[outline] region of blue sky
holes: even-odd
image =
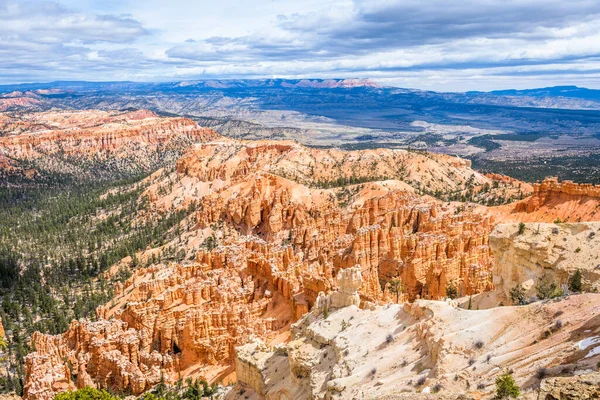
[[[64,80],[117,80],[168,81],[194,79],[275,77],[292,78],[315,77],[347,77],[370,78],[386,85],[448,91],[484,90],[562,85],[577,85],[600,89],[600,2],[596,0],[462,0],[309,0],[299,1],[267,0],[171,1],[95,0],[24,1],[0,0],[0,83]]]

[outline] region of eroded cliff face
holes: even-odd
[[[600,221],[600,186],[588,184],[577,184],[570,181],[559,182],[558,178],[548,178],[533,185],[533,192],[531,196],[519,202],[489,209],[489,211],[496,216],[497,220],[504,222],[553,222],[557,219],[564,222]]]
[[[178,162],[178,180],[189,178],[180,188],[175,187],[173,196],[160,199],[152,187],[147,194],[158,207],[171,207],[174,202],[182,204],[193,199],[193,193],[207,193],[201,200],[197,218],[198,227],[204,229],[221,222],[246,235],[255,235],[270,243],[291,244],[294,248],[292,259],[305,265],[298,269],[310,271],[303,280],[307,302],[312,305],[319,290],[332,286],[328,282],[341,269],[360,264],[365,281],[361,294],[372,301],[385,298],[385,286],[391,278],[402,277],[406,294],[411,300],[417,297],[438,298],[445,295],[446,286],[452,281],[464,295],[491,288],[489,247],[486,239],[491,227],[489,218],[425,197],[420,197],[409,191],[396,189],[399,185],[397,180],[351,185],[350,189],[314,189],[297,182],[315,183],[335,180],[338,172],[359,171],[362,175],[354,178],[379,177],[386,172],[373,172],[399,163],[414,168],[426,156],[398,151],[389,151],[387,156],[374,152],[351,152],[345,155],[309,149],[288,142],[240,144],[236,142],[198,145]],[[355,194],[346,199],[347,207],[339,201],[340,190],[347,190]],[[291,175],[285,168],[300,172],[291,180],[275,174]],[[311,163],[306,160],[314,160],[303,176],[302,163]],[[378,167],[368,170],[366,166],[378,162]],[[434,174],[443,174],[444,167],[438,165],[441,170],[435,170]],[[461,171],[467,180],[472,175],[467,171]],[[403,168],[404,174],[411,174],[410,169]],[[443,164],[448,168],[454,163]]]
[[[489,238],[493,256],[495,260],[493,274],[495,287],[508,295],[510,289],[521,283],[526,288],[529,295],[535,295],[535,285],[541,278],[545,276],[558,285],[567,285],[569,277],[577,270],[581,271],[583,279],[581,288],[585,291],[597,291],[600,287],[600,222],[583,222],[554,224],[544,223],[527,223],[524,232],[520,235],[518,224],[498,224]]]
[[[249,270],[247,259],[234,257],[235,253],[224,252],[211,254],[200,253],[197,261],[186,265],[158,265],[140,269],[123,285],[117,284],[115,298],[107,305],[98,309],[99,322],[74,321],[64,335],[52,336],[36,334],[31,338],[36,351],[26,357],[27,378],[24,397],[34,399],[51,399],[56,392],[71,388],[88,386],[108,388],[117,392],[139,394],[153,387],[162,379],[171,382],[190,375],[201,375],[212,381],[223,381],[233,372],[231,366],[235,346],[247,342],[252,335],[268,342],[284,336],[294,318],[291,312],[289,292],[272,284],[267,277]]]
[[[270,345],[286,340],[291,324],[315,306],[321,310],[324,296],[349,282],[358,282],[352,277],[360,272],[361,279],[345,304],[396,302],[396,295],[389,292],[388,281],[400,278],[404,287],[399,301],[443,297],[450,282],[464,295],[490,289],[492,261],[488,244],[489,218],[428,197],[418,197],[404,179],[410,176],[443,185],[448,174],[454,189],[470,178],[488,182],[488,178],[471,171],[465,161],[444,156],[426,155],[398,150],[346,152],[308,149],[291,142],[243,142],[221,139],[194,147],[180,159],[174,173],[160,172],[148,178],[150,185],[140,198],[147,206],[137,218],[141,221],[195,205],[194,209],[179,226],[177,239],[160,247],[139,252],[137,258],[143,266],[156,253],[176,249],[186,261],[136,269],[130,279],[115,288],[116,298],[97,311],[99,322],[75,321],[63,336],[34,335],[32,342],[37,351],[27,356],[26,399],[47,399],[66,387],[93,385],[139,394],[155,385],[161,377],[170,382],[189,376],[202,376],[215,383],[233,372],[236,347],[257,338]],[[395,178],[378,181],[382,176]]]
[[[101,173],[114,174],[125,172],[131,173],[148,172],[174,162],[193,143],[211,140],[220,136],[207,128],[200,128],[194,121],[184,118],[162,118],[147,110],[140,110],[132,112],[80,111],[7,114],[0,116],[0,165],[7,164],[0,173],[24,174],[29,170],[47,173],[69,174],[79,177],[98,177]],[[2,160],[10,160],[10,165]]]

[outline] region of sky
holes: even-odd
[[[369,78],[385,85],[443,91],[486,90],[571,85],[600,89],[600,1],[596,0],[280,0],[168,0],[92,0],[26,1],[0,0],[0,83],[43,82],[58,80],[114,81],[118,80],[151,81],[246,78]]]

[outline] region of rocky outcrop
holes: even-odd
[[[531,196],[519,202],[499,207],[495,207],[490,210],[496,216],[497,220],[505,222],[553,222],[557,220],[564,222],[600,221],[600,186],[588,184],[579,184],[569,181],[559,182],[558,178],[548,178],[533,185],[533,192]]]
[[[154,146],[165,143],[176,138],[185,137],[200,141],[205,141],[218,137],[213,131],[199,127],[191,120],[183,118],[159,118],[151,113],[143,114],[139,113],[131,113],[121,121],[110,122],[100,126],[77,129],[71,127],[64,129],[50,129],[29,134],[25,133],[14,135],[8,134],[0,138],[0,147],[4,153],[14,158],[20,159],[34,158],[43,155],[54,154],[59,152],[63,155],[89,155],[101,152],[112,152],[127,146]]]
[[[546,277],[560,286],[567,286],[568,278],[578,269],[583,275],[582,289],[586,291],[595,291],[600,289],[600,261],[597,254],[600,249],[600,223],[596,222],[586,223],[563,223],[559,224],[537,223],[526,223],[523,233],[519,234],[519,224],[499,224],[494,230],[489,238],[493,256],[495,260],[493,274],[495,287],[508,295],[510,289],[521,283],[527,290],[529,295],[535,295],[535,285],[542,277]]]
[[[0,338],[6,338],[6,336],[4,328],[1,317],[0,320]]]
[[[112,302],[98,309],[99,322],[73,321],[68,331],[58,336],[35,334],[32,338],[32,344],[37,351],[26,357],[26,372],[25,397],[29,399],[51,399],[56,392],[75,387],[96,386],[124,393],[140,394],[151,388],[162,379],[172,382],[190,375],[204,377],[212,381],[220,381],[232,372],[233,347],[248,341],[251,336],[267,340],[286,330],[293,319],[289,298],[283,285],[279,287],[257,271],[251,271],[246,260],[233,258],[233,254],[204,254],[198,255],[199,262],[189,265],[154,266],[148,269],[140,269],[124,285],[117,288],[118,294]]]
[[[600,399],[600,373],[593,373],[578,376],[568,377],[560,377],[544,379],[541,383],[537,400],[560,400],[564,399],[575,400]]]
[[[495,378],[505,370],[511,370],[527,399],[563,399],[568,393],[594,393],[598,389],[595,376],[568,378],[556,377],[566,373],[584,373],[593,369],[600,356],[597,337],[600,329],[589,317],[600,310],[600,295],[590,294],[570,297],[559,302],[482,310],[468,310],[457,308],[453,302],[425,301],[360,309],[354,305],[316,316],[312,312],[294,325],[291,341],[285,345],[267,346],[257,341],[237,348],[236,368],[238,372],[238,383],[227,399],[259,398],[267,400],[285,398],[320,399],[343,399],[360,398],[379,399],[442,398],[446,399],[465,398],[492,399],[495,393]],[[561,326],[548,335],[544,332],[556,324],[560,314]],[[538,369],[543,369],[546,379],[541,382],[536,376]]]
[[[457,212],[430,199],[420,198],[410,191],[390,190],[372,193],[362,189],[345,209],[335,198],[340,191],[309,188],[292,180],[290,169],[296,171],[292,179],[309,184],[333,180],[337,171],[355,171],[359,174],[374,173],[362,163],[381,163],[377,168],[390,170],[388,163],[401,163],[406,154],[395,152],[371,155],[370,151],[350,153],[344,155],[305,148],[288,142],[260,142],[242,146],[237,141],[198,145],[178,162],[178,173],[198,179],[197,192],[207,191],[206,183],[215,181],[224,182],[216,191],[203,197],[197,219],[199,226],[208,227],[222,221],[247,234],[259,235],[268,241],[288,241],[298,249],[301,261],[319,264],[319,274],[305,277],[306,298],[312,306],[319,291],[327,288],[328,270],[337,271],[360,263],[364,280],[361,295],[373,301],[383,298],[387,281],[401,276],[408,298],[438,298],[445,295],[445,289],[452,281],[463,295],[491,289],[490,260],[487,239],[491,226],[490,218],[469,212]],[[148,192],[150,199],[159,199],[155,192]],[[306,169],[306,160],[315,164]]]
[[[534,211],[547,202],[557,197],[569,197],[573,196],[578,197],[600,198],[600,186],[589,184],[578,184],[571,181],[567,181],[559,182],[558,178],[546,178],[540,183],[538,182],[533,185],[533,192],[531,197],[528,202],[519,206],[518,209],[524,207],[526,212]]]

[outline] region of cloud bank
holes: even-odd
[[[63,80],[163,80],[262,77],[370,77],[386,84],[442,90],[464,90],[572,84],[600,88],[600,2],[587,0],[477,0],[398,0],[341,0],[294,2],[274,0],[257,0],[243,3],[225,0],[218,5],[204,1],[193,2],[174,0],[167,5],[157,0],[114,2],[64,2],[0,0],[0,82],[13,82]]]

